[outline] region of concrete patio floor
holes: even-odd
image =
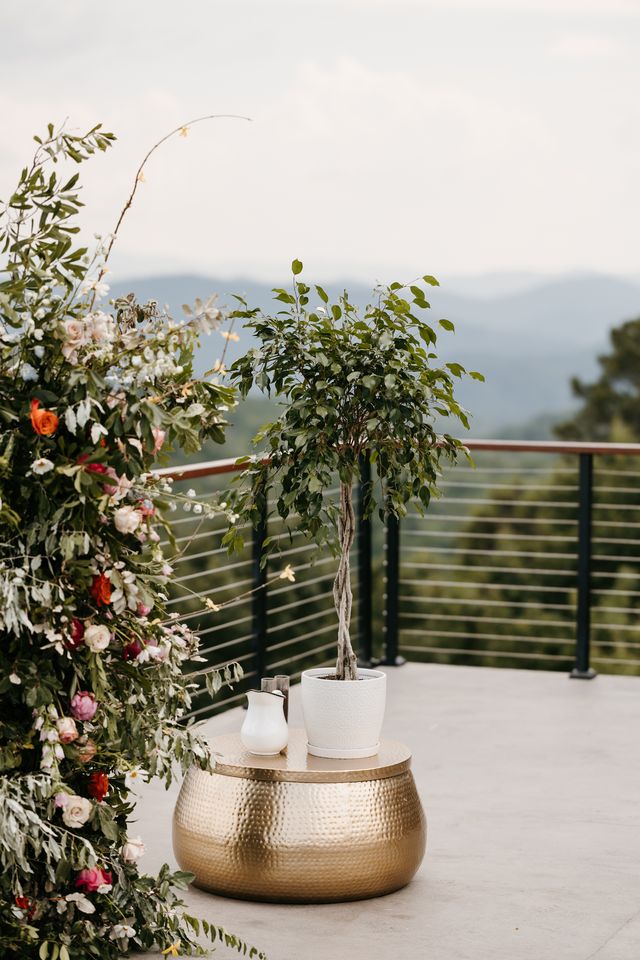
[[[186,895],[193,912],[226,927],[266,952],[270,960],[608,960],[640,959],[640,679],[599,675],[594,681],[569,680],[563,673],[410,664],[390,671],[385,736],[407,742],[414,752],[413,770],[429,823],[428,850],[419,874],[406,889],[383,898],[353,903],[307,906],[254,903],[224,899],[193,889]],[[173,864],[170,821],[178,790],[150,784],[144,788],[133,833],[141,833],[147,845],[144,867],[153,871],[165,860]],[[238,708],[206,723],[209,736],[240,728],[243,713]],[[291,723],[301,725],[298,688],[292,695]],[[222,960],[239,955],[219,946],[214,957]]]

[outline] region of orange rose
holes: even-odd
[[[84,736],[77,742],[78,752],[78,759],[83,763],[89,763],[95,755],[97,751],[97,747],[94,741]]]
[[[101,573],[93,578],[90,592],[98,606],[107,605],[111,602],[111,583],[109,579],[106,575]]]
[[[31,412],[30,417],[33,428],[39,435],[50,436],[56,432],[59,424],[59,419],[57,415],[51,411],[47,410],[40,410],[40,401],[36,399],[31,399]]]

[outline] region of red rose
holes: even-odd
[[[111,602],[111,583],[109,579],[105,574],[101,573],[93,578],[90,592],[98,606],[107,605]]]
[[[107,794],[109,789],[109,779],[107,775],[101,772],[95,772],[90,775],[87,790],[90,796],[98,802],[102,802]]]
[[[75,882],[76,888],[86,893],[107,892],[111,889],[112,883],[112,877],[111,873],[97,867],[83,869],[78,875]],[[107,889],[101,890],[102,886]]]
[[[87,471],[99,474],[106,474],[108,469],[104,464],[98,463],[85,463],[90,455],[86,453],[77,458],[77,463],[81,464],[85,464],[85,468]]]
[[[15,896],[15,902],[16,906],[23,910],[28,910],[30,906],[30,901],[28,897],[24,896]]]
[[[76,649],[82,645],[84,636],[84,624],[78,618],[74,618],[71,622],[70,630],[65,640],[65,646],[69,649]]]
[[[135,660],[142,651],[142,647],[139,641],[137,639],[127,644],[123,647],[122,654],[122,658],[126,661]]]

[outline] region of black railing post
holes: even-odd
[[[358,565],[358,627],[359,643],[361,655],[359,659],[362,666],[371,667],[373,658],[373,628],[372,619],[373,615],[372,592],[372,526],[370,518],[365,518],[365,498],[370,496],[371,466],[368,457],[362,457],[360,465],[360,478],[358,502],[357,535]]]
[[[578,548],[576,631],[576,654],[575,665],[570,675],[572,678],[591,679],[597,675],[591,668],[589,664],[590,652],[591,575],[591,550],[593,483],[593,455],[589,453],[579,453]]]
[[[399,520],[395,517],[390,515],[387,520],[386,531],[386,558],[385,562],[386,586],[385,641],[385,650],[384,657],[381,663],[388,666],[402,666],[406,661],[399,653],[399,599],[400,531]]]
[[[266,589],[267,575],[267,565],[262,563],[263,557],[263,543],[267,536],[268,510],[267,500],[268,493],[266,483],[257,497],[256,503],[259,511],[259,519],[253,531],[252,554],[252,627],[256,676],[253,685],[260,689],[261,679],[265,672],[267,637],[267,593]]]

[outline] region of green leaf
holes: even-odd
[[[486,378],[483,374],[477,371],[469,371],[469,376],[475,380],[482,382],[485,382]]]
[[[455,326],[453,322],[447,319],[440,319],[438,322],[441,327],[448,331],[455,331]]]
[[[439,281],[434,277],[430,275],[424,275],[422,278],[425,283],[432,286],[440,286]]]
[[[296,276],[302,272],[303,268],[303,264],[299,259],[294,259],[292,262],[291,267],[293,275]]]

